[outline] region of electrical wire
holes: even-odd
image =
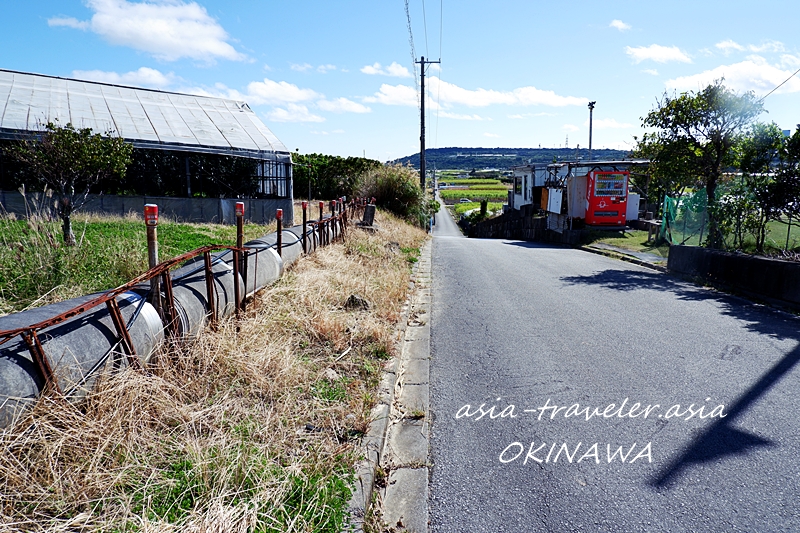
[[[800,72],[800,69],[798,69],[785,80],[780,84],[773,89],[768,93],[762,97],[759,101],[763,101],[764,100],[778,89],[789,81]]]
[[[428,43],[427,21],[425,5],[425,0],[422,0],[423,18],[423,22],[425,42],[426,55],[430,58]]]
[[[420,89],[419,83],[417,80],[416,55],[413,36],[410,13],[409,8],[409,4],[408,0],[405,0],[405,10],[407,21],[407,26],[409,34],[409,42],[411,51],[412,63],[412,69],[413,67],[415,85],[418,98],[418,106],[420,99],[419,100]]]
[[[437,92],[436,124],[436,131],[434,137],[434,148],[438,148],[439,115],[441,106],[440,105],[441,82],[442,72],[440,67],[438,75]],[[443,22],[443,0],[440,0],[440,28],[439,51],[439,59],[441,62],[442,52],[442,44]]]

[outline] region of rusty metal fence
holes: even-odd
[[[104,366],[111,352],[119,349],[130,367],[141,370],[143,366],[141,355],[137,353],[129,332],[144,302],[150,303],[158,311],[166,337],[176,341],[183,339],[174,292],[174,284],[202,270],[205,278],[205,321],[213,327],[219,319],[213,265],[224,260],[228,254],[232,254],[231,264],[233,272],[234,308],[237,319],[245,308],[246,295],[255,293],[266,285],[259,286],[257,274],[252,276],[252,291],[249,293],[248,267],[253,257],[258,271],[258,253],[272,248],[281,259],[280,273],[285,260],[283,250],[302,243],[302,254],[309,254],[319,248],[347,238],[349,222],[362,214],[369,200],[362,198],[353,199],[348,202],[341,198],[328,203],[329,212],[325,213],[325,202],[318,202],[319,218],[308,219],[308,202],[302,202],[303,225],[286,229],[282,227],[282,209],[276,211],[277,227],[274,244],[269,237],[244,244],[242,227],[245,204],[237,205],[237,242],[235,246],[208,245],[155,264],[148,270],[125,284],[105,292],[81,304],[47,319],[23,326],[0,331],[0,347],[18,336],[24,342],[42,385],[38,395],[49,393],[68,397],[90,377],[86,374],[79,384],[66,392],[62,390],[51,362],[42,344],[42,336],[51,328],[105,305],[113,325],[115,338],[109,350],[98,359],[88,374],[94,373]],[[145,292],[142,303],[126,324],[117,300],[119,296],[131,291]],[[202,256],[202,263],[175,279],[172,270]],[[152,226],[152,215],[145,215],[146,223]],[[284,232],[295,240],[284,242]],[[0,396],[9,397],[9,391],[0,391]]]

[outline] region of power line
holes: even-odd
[[[429,57],[428,37],[427,26],[427,22],[425,6],[425,0],[422,0],[423,18],[424,33],[425,39],[426,53]]]
[[[414,74],[415,85],[418,96],[419,97],[420,88],[416,78],[417,77],[416,62],[416,55],[413,36],[410,13],[409,10],[409,4],[408,0],[405,0],[405,11],[407,19],[407,26],[409,34],[409,42],[411,50],[411,55]]]
[[[790,80],[799,73],[800,73],[800,69],[796,71],[785,80],[760,99],[760,102],[764,100],[774,92]]]
[[[440,68],[438,75],[439,84],[437,82],[437,97],[436,120],[436,131],[434,141],[434,147],[438,149],[438,131],[440,104],[441,83],[442,73]],[[442,55],[442,44],[443,22],[443,0],[440,0],[440,23],[439,56],[440,62]]]

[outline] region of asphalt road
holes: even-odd
[[[514,241],[456,238],[439,216],[434,232],[431,385],[432,411],[430,509],[431,532],[619,531],[624,532],[800,531],[800,367],[800,320],[790,315],[683,282],[651,270],[578,250]],[[478,418],[481,404],[507,416]],[[621,446],[628,455],[624,463],[618,454],[608,462],[608,446],[612,454]],[[584,406],[599,412],[587,421]],[[645,406],[657,405],[645,416]],[[548,406],[568,407],[556,412]]]

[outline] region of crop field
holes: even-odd
[[[500,190],[496,189],[471,189],[451,190],[440,190],[439,194],[443,200],[460,198],[479,199],[507,199],[507,189]]]

